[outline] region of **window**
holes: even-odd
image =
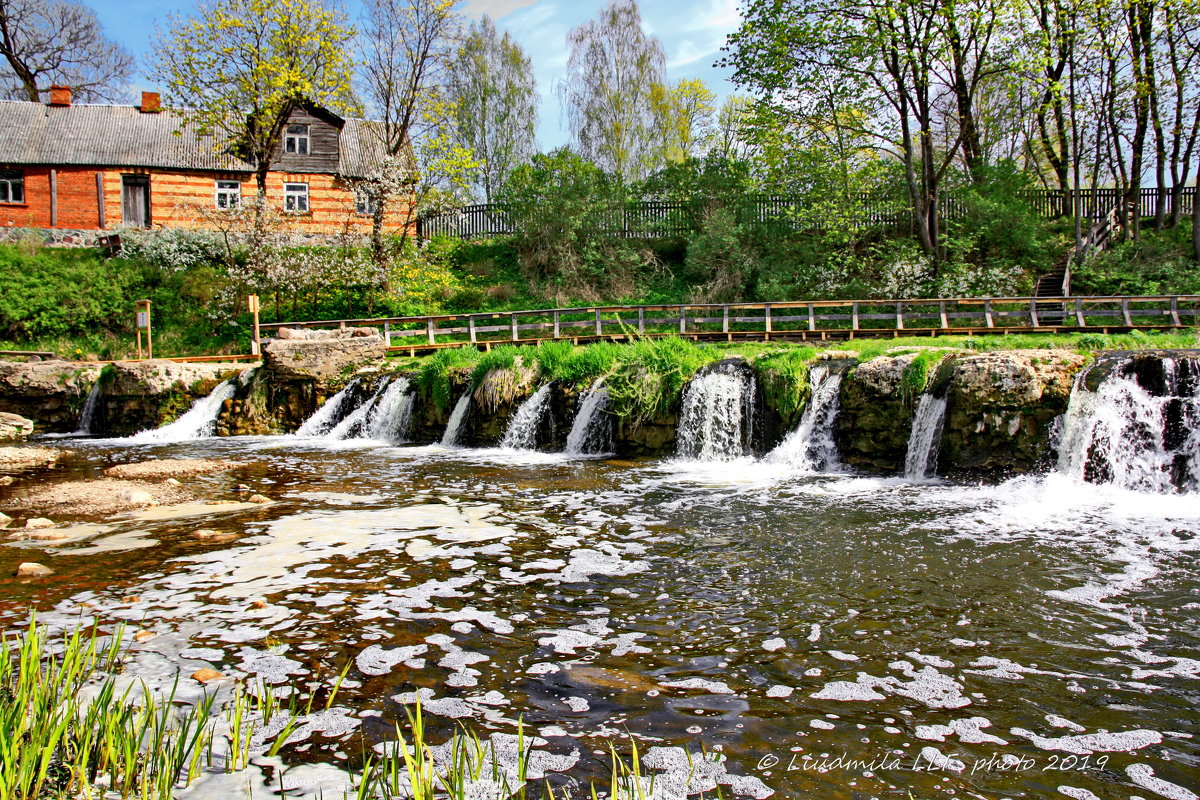
[[[241,194],[241,182],[237,181],[217,180],[215,183],[215,207],[218,209],[233,209],[240,206]]]
[[[355,194],[355,210],[357,214],[373,216],[378,208],[378,201],[376,193],[373,189],[365,188],[357,188]]]
[[[285,139],[285,152],[289,154],[307,154],[310,152],[309,141],[309,126],[306,124],[290,124],[286,126]]]
[[[23,172],[18,170],[0,170],[0,203],[24,203],[24,179]]]
[[[308,184],[302,183],[284,183],[284,210],[289,212],[306,213],[309,211],[309,188]]]

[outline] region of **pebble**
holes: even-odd
[[[191,678],[203,684],[212,681],[224,678],[224,674],[216,670],[209,668],[201,668],[192,674]]]
[[[234,487],[234,491],[239,492],[246,492],[250,491],[250,487],[245,484],[238,484]]]
[[[67,534],[54,530],[50,529],[48,530],[38,530],[25,534],[24,538],[42,541],[59,541],[69,538]]]
[[[54,574],[53,570],[41,564],[30,562],[24,562],[18,565],[16,573],[16,577],[44,577]]]
[[[133,639],[137,642],[143,642],[153,638],[157,635],[147,630],[139,630],[134,634]]]
[[[14,481],[14,477],[5,475],[7,476],[0,476],[0,486],[6,486],[11,485]]]
[[[178,486],[182,485],[182,482],[175,478],[171,477],[166,479],[165,483],[174,486]]]
[[[0,512],[0,529],[6,528],[12,522],[12,518]]]
[[[248,502],[260,504],[270,503],[271,499],[261,494],[253,494],[248,498]]]
[[[198,529],[193,531],[193,535],[199,538],[211,538],[221,535],[218,531],[211,529]]]
[[[26,520],[25,528],[30,530],[37,529],[55,528],[55,524],[53,521],[47,518],[39,518],[35,517]]]

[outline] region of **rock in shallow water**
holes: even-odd
[[[0,441],[11,440],[22,440],[33,433],[34,427],[33,421],[25,417],[12,413],[0,412]]]
[[[54,574],[53,570],[41,564],[33,562],[24,562],[19,564],[16,573],[16,577],[45,577]]]

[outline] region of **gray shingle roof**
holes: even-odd
[[[252,172],[251,164],[231,154],[216,152],[211,137],[198,137],[183,125],[183,115],[166,109],[158,113],[143,113],[134,106],[76,104],[68,107],[53,107],[26,101],[0,101],[0,164],[20,165],[134,167],[206,171]],[[354,177],[365,175],[382,158],[383,146],[369,129],[373,122],[350,118],[341,132],[339,174]]]

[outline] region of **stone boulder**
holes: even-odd
[[[1061,349],[1000,351],[962,357],[956,361],[949,385],[940,463],[948,474],[977,478],[996,478],[1015,473],[1025,473],[1047,464],[1051,456],[1051,428],[1056,417],[1065,412],[1076,375],[1088,360],[1084,355]]]
[[[197,399],[207,396],[221,382],[235,377],[247,368],[243,365],[175,362],[163,359],[116,362],[105,373],[102,393],[92,431],[110,435],[121,436],[159,427],[172,421],[187,411]]]
[[[374,328],[351,328],[329,331],[294,330],[283,328],[277,337],[266,342],[262,347],[265,369],[278,380],[306,380],[326,384],[343,380],[350,374],[364,366],[381,365],[386,355],[387,347],[385,340]]]
[[[903,469],[911,427],[915,399],[905,392],[902,381],[904,373],[916,358],[916,353],[894,356],[879,356],[855,367],[843,381],[840,396],[841,409],[835,424],[840,456],[845,463],[856,468],[874,471],[895,472]]]
[[[33,433],[34,427],[33,421],[19,415],[0,411],[0,441],[7,441],[22,440]]]
[[[19,415],[33,421],[38,431],[59,433],[72,431],[77,428],[82,408],[91,389],[102,373],[100,364],[60,361],[41,361],[29,363],[0,362],[0,411]]]

